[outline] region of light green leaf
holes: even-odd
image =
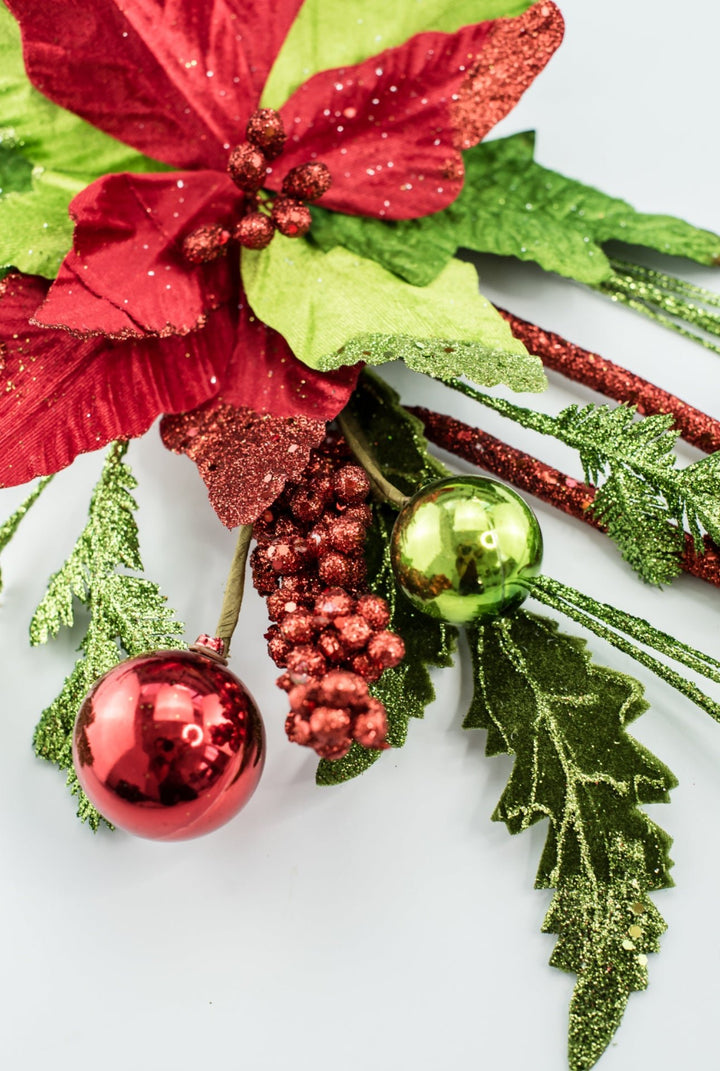
[[[20,192],[31,188],[32,166],[19,151],[7,143],[0,142],[0,198],[11,192]]]
[[[60,261],[71,245],[72,228],[67,209],[72,198],[93,180],[107,173],[129,171],[142,172],[162,170],[164,166],[140,154],[100,131],[49,100],[33,87],[25,73],[18,27],[8,10],[0,2],[0,146],[25,160],[32,171],[32,188],[9,194],[0,201],[0,267],[14,266],[24,271],[52,277],[56,274]]]
[[[319,71],[358,63],[386,49],[400,45],[417,33],[428,31],[454,32],[463,26],[495,18],[519,15],[531,6],[532,0],[412,0],[402,3],[389,3],[385,0],[345,0],[340,4],[332,4],[324,0],[305,0],[271,71],[262,96],[262,107],[280,107],[298,86]]]
[[[490,303],[478,293],[475,269],[454,259],[428,287],[413,287],[373,262],[338,247],[326,254],[302,239],[286,239],[278,234],[267,249],[259,252],[242,251],[242,276],[248,300],[255,314],[285,337],[296,356],[311,367],[326,370],[361,361],[374,365],[401,358],[413,369],[441,379],[463,374],[487,386],[504,383],[516,390],[542,390],[546,384],[540,361],[528,354]]]
[[[537,262],[543,268],[594,286],[614,277],[613,268],[603,248],[610,239],[643,245],[667,254],[682,256],[710,265],[720,259],[720,237],[671,216],[641,214],[625,202],[534,163],[534,135],[528,132],[480,144],[464,154],[466,171],[464,187],[458,199],[442,212],[416,220],[394,222],[343,216],[313,207],[313,238],[324,250],[338,244],[374,260],[416,285],[424,285],[435,278],[459,247]]]

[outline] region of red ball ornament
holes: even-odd
[[[254,701],[242,683],[221,662],[197,651],[161,651],[126,660],[97,680],[80,709],[74,730],[73,757],[78,779],[92,803],[108,821],[130,833],[157,840],[182,840],[206,834],[224,824],[246,804],[258,784],[264,763],[265,741],[263,722]]]
[[[279,196],[274,201],[272,211],[272,219],[277,229],[286,237],[299,237],[304,235],[310,228],[312,221],[311,213],[307,206],[295,199]]]

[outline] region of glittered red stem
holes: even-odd
[[[502,309],[498,309],[508,322],[514,336],[523,342],[530,352],[541,358],[544,365],[615,400],[635,404],[641,414],[669,413],[684,440],[709,453],[720,449],[720,422],[678,398],[605,358],[571,343],[559,335],[545,330]]]
[[[441,448],[503,478],[525,491],[601,531],[607,531],[590,510],[596,491],[595,487],[573,478],[532,456],[454,418],[420,407],[410,407],[409,411],[421,420],[430,441]],[[684,550],[681,562],[683,570],[720,588],[720,550],[706,535],[703,554],[696,554],[691,537],[686,533]]]

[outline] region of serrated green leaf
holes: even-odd
[[[13,154],[16,169],[20,167],[17,159],[21,157],[32,171],[31,189],[21,187],[0,201],[0,267],[12,266],[24,271],[54,277],[62,258],[71,245],[72,227],[67,210],[71,199],[93,180],[106,173],[127,171],[142,172],[164,170],[164,166],[113,139],[46,98],[32,86],[25,72],[18,27],[6,7],[0,3],[0,145]]]
[[[465,727],[486,728],[488,754],[508,753],[516,757],[510,779],[493,816],[515,834],[542,819],[548,819],[548,832],[535,887],[557,889],[542,930],[559,934],[551,963],[578,975],[570,1011],[569,1052],[571,1071],[586,1071],[596,1062],[619,1024],[630,992],[647,985],[647,953],[656,951],[664,923],[648,899],[649,891],[670,886],[669,837],[638,808],[641,804],[665,802],[676,778],[659,760],[626,733],[626,726],[646,709],[641,685],[629,676],[592,664],[580,640],[561,634],[553,622],[521,612],[510,618],[496,619],[469,632],[477,685]]]
[[[262,106],[279,108],[302,83],[319,71],[358,63],[388,48],[400,45],[416,33],[434,30],[449,33],[470,24],[504,16],[516,16],[529,8],[534,0],[423,0],[419,3],[389,4],[384,0],[346,0],[341,4],[329,4],[323,0],[305,0],[278,55],[262,94]]]
[[[506,322],[478,292],[476,275],[472,266],[453,260],[433,283],[424,288],[412,287],[373,262],[338,248],[325,254],[303,239],[287,239],[278,234],[267,249],[257,252],[244,250],[241,261],[243,282],[253,313],[284,336],[297,357],[309,366],[325,371],[362,360],[373,365],[401,357],[411,368],[441,379],[461,374],[486,385],[506,384],[515,390],[542,390],[546,383],[539,359],[529,356],[523,345],[514,339]]]
[[[131,657],[154,649],[183,646],[176,638],[185,630],[167,605],[157,585],[140,577],[126,574],[122,569],[142,570],[137,527],[133,514],[137,507],[131,493],[137,484],[124,460],[128,443],[114,443],[108,452],[103,470],[91,499],[88,522],[63,566],[50,580],[48,589],[31,620],[30,633],[32,644],[41,644],[74,621],[74,604],[76,600],[87,608],[90,616],[78,658],[59,695],[43,713],[34,733],[35,753],[69,771],[67,785],[78,800],[78,816],[95,830],[104,821],[85,796],[72,770],[72,736],[75,718],[85,696],[95,681],[127,655]]]
[[[663,253],[684,256],[704,264],[716,263],[720,257],[720,236],[670,216],[641,214],[626,202],[539,165],[534,160],[534,134],[527,132],[482,143],[464,154],[466,172],[463,190],[455,202],[442,212],[416,220],[392,222],[344,216],[313,207],[313,238],[324,250],[339,244],[358,254],[370,257],[415,285],[425,285],[435,278],[459,247],[537,262],[543,268],[594,286],[615,275],[603,247],[610,239],[642,245]]]

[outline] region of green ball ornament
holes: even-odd
[[[542,535],[535,515],[520,496],[499,481],[480,476],[458,476],[440,480],[426,486],[409,500],[398,515],[391,538],[391,560],[398,584],[417,609],[433,617],[455,624],[464,624],[517,609],[530,592],[532,580],[539,572],[542,556]]]

